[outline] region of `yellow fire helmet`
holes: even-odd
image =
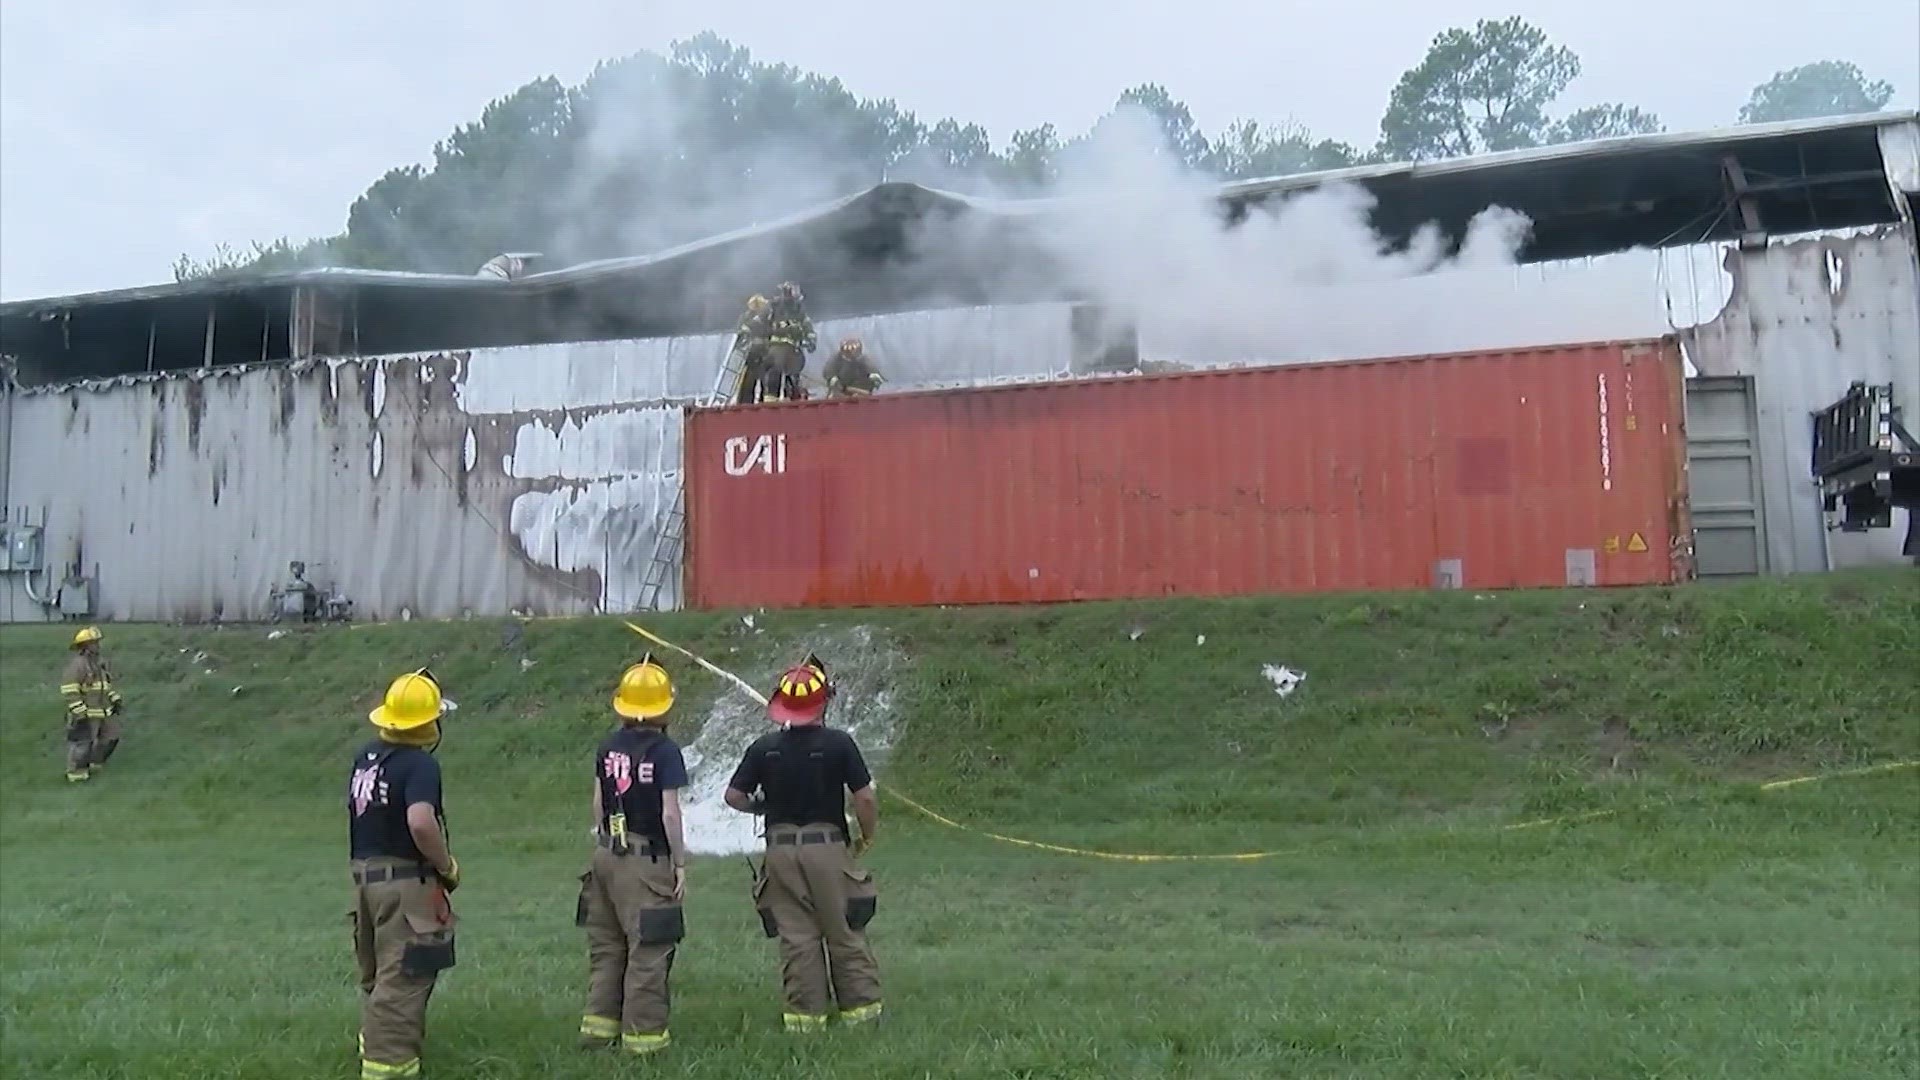
[[[747,304],[748,310],[756,312],[767,309],[770,305],[768,298],[763,295],[755,294],[748,299]]]
[[[104,636],[98,626],[88,626],[79,630],[72,640],[70,648],[78,649],[85,645],[100,642]]]
[[[649,652],[639,663],[626,668],[611,700],[615,712],[624,718],[640,720],[652,719],[663,715],[671,709],[675,700],[675,691],[670,677],[666,670],[654,661]]]
[[[443,713],[443,703],[440,687],[430,671],[424,668],[395,678],[387,690],[382,705],[368,715],[374,726],[390,731],[405,731],[415,729],[437,720]]]

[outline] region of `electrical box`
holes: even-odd
[[[91,581],[87,577],[73,576],[64,580],[59,589],[57,600],[59,611],[63,617],[75,619],[91,617],[93,613]]]
[[[42,570],[43,529],[39,526],[27,525],[15,525],[7,529],[5,538],[8,552],[9,569],[14,572],[34,573]]]

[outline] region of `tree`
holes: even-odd
[[[1658,129],[1657,117],[1620,105],[1603,105],[1580,111],[1556,124],[1549,116],[1549,108],[1581,70],[1580,60],[1569,48],[1552,45],[1544,32],[1516,16],[1497,21],[1480,20],[1471,31],[1453,27],[1436,36],[1420,64],[1404,73],[1393,91],[1381,125],[1380,154],[1393,159],[1418,160],[1515,149],[1575,138]]]
[[[175,282],[229,277],[250,273],[266,273],[316,268],[335,264],[335,238],[311,240],[295,246],[283,236],[270,244],[252,242],[250,251],[244,254],[225,243],[217,244],[212,255],[198,261],[184,254],[174,262],[173,273]]]
[[[1360,155],[1349,145],[1331,140],[1314,141],[1305,129],[1291,124],[1278,127],[1265,126],[1251,119],[1242,119],[1233,124],[1210,144],[1205,163],[1207,171],[1224,179],[1254,179],[1349,167],[1359,163]]]
[[[1150,118],[1162,136],[1164,149],[1188,169],[1203,168],[1210,150],[1209,141],[1199,130],[1187,106],[1171,96],[1165,87],[1156,83],[1145,83],[1123,91],[1117,99],[1112,115],[1126,109],[1136,110]]]
[[[756,60],[748,50],[706,32],[673,45],[666,55],[644,52],[602,63],[576,88],[542,77],[499,99],[436,145],[430,162],[391,168],[352,203],[343,234],[295,245],[284,239],[243,254],[224,247],[203,261],[181,256],[175,275],[189,277],[324,265],[472,274],[491,256],[510,251],[541,251],[552,265],[651,252],[777,216],[896,177],[965,189],[991,186],[1032,193],[1058,180],[1061,156],[1089,139],[1065,140],[1051,123],[1016,132],[998,154],[986,129],[949,117],[929,126],[888,99],[861,99],[835,78]],[[1351,164],[1353,148],[1311,138],[1303,129],[1241,121],[1214,141],[1202,134],[1189,109],[1160,84],[1143,82],[1119,95],[1114,108],[1143,114],[1159,133],[1164,150],[1184,168],[1230,177],[1272,175]]]
[[[1652,133],[1663,130],[1657,116],[1640,109],[1616,104],[1607,104],[1578,110],[1552,125],[1545,142],[1565,143]]]
[[[998,171],[1003,178],[1016,185],[1038,187],[1054,181],[1058,174],[1057,158],[1064,146],[1053,124],[1047,123],[1035,128],[1016,131],[1010,138],[1008,147],[1002,156]]]
[[[1739,115],[1739,122],[1749,124],[1874,112],[1883,109],[1893,97],[1894,87],[1884,80],[1870,80],[1854,63],[1828,60],[1809,64],[1776,73],[1770,80],[1756,87]]]

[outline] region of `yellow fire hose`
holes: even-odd
[[[881,787],[876,780],[875,788],[930,820],[951,829],[1034,850],[1125,862],[1249,862],[1305,852],[1306,848],[1214,854],[1174,854],[1109,852],[1049,843],[1005,835],[967,825],[943,815],[896,790]],[[743,679],[684,648],[626,620],[626,627],[646,640],[681,655],[733,685],[764,706],[768,699]],[[1849,770],[1777,780],[1759,785],[1759,791],[1772,791],[1818,781],[1856,777],[1920,767],[1920,759],[1888,763]],[[1579,823],[1615,816],[1621,811],[1608,809],[1532,820],[1498,827],[1500,833]]]

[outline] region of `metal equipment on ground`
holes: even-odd
[[[1853,383],[1844,397],[1813,414],[1812,473],[1819,485],[1829,527],[1853,533],[1892,526],[1892,509],[1900,506],[1909,510],[1909,524],[1903,554],[1920,562],[1920,443],[1902,423],[1902,409],[1893,402],[1893,384]]]

